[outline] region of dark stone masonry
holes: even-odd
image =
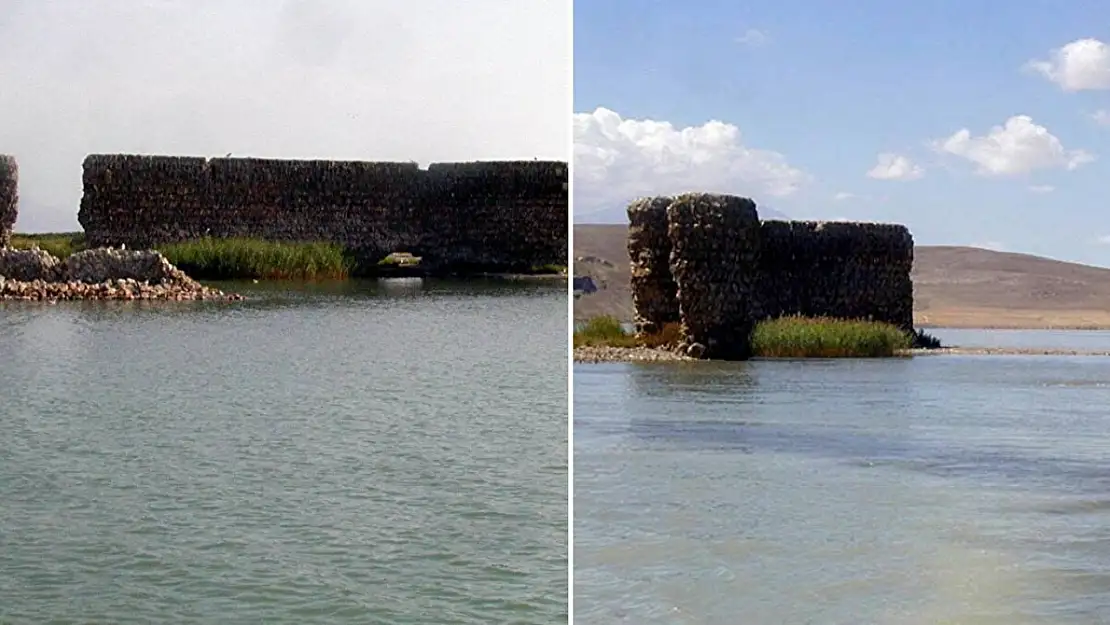
[[[344,245],[365,262],[374,263],[395,251],[422,257],[421,266],[430,270],[525,271],[544,265],[567,265],[568,252],[568,168],[565,162],[544,161],[441,163],[422,170],[414,163],[276,160],[249,158],[206,158],[93,154],[84,159],[84,192],[78,217],[90,246],[122,246],[139,248],[206,237],[245,237],[279,241],[324,241]]]
[[[913,331],[913,238],[906,227],[899,225],[861,223],[761,221],[753,200],[727,195],[687,194],[671,198],[650,198],[634,201],[628,208],[630,227],[628,243],[632,274],[632,289],[637,331],[650,332],[668,323],[680,322],[687,345],[703,345],[702,357],[741,360],[750,357],[749,334],[759,320],[789,315],[820,316],[889,322],[907,331]]]
[[[0,155],[0,248],[9,245],[13,228],[17,217],[18,199],[18,169],[16,161],[13,157],[6,155]]]

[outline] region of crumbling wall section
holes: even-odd
[[[730,195],[688,194],[674,198],[651,198],[634,202],[628,209],[630,226],[628,246],[632,267],[632,287],[637,331],[648,331],[665,321],[680,320],[687,345],[700,344],[704,358],[746,359],[750,354],[749,334],[759,320],[790,315],[874,320],[890,323],[908,331],[913,331],[913,237],[904,225],[832,222],[760,221],[754,201]],[[665,224],[668,235],[665,239],[658,234]],[[664,270],[662,258],[669,259]]]
[[[10,244],[12,231],[18,215],[18,166],[14,156],[0,155],[0,247],[4,247]]]
[[[825,316],[849,319],[868,319],[890,323],[908,331],[913,330],[913,286],[911,276],[914,243],[910,232],[903,225],[836,222],[767,221],[762,224],[762,253],[760,269],[763,284],[760,290],[764,317],[798,314],[813,317]]]
[[[676,286],[684,338],[690,343],[704,345],[703,357],[740,360],[750,357],[749,337],[759,313],[758,303],[761,281],[758,273],[761,229],[755,203],[748,199],[728,195],[687,194],[676,197],[667,209],[668,233],[672,249],[670,267]]]
[[[326,241],[340,244],[373,261],[394,252],[409,252],[423,257],[422,266],[471,265],[478,267],[523,268],[566,263],[568,234],[567,163],[542,161],[456,163],[436,164],[423,171],[416,164],[349,161],[299,161],[246,158],[201,158],[127,155],[90,155],[84,160],[83,191],[79,219],[90,245],[141,247],[207,237],[246,237],[280,241]]]
[[[629,223],[627,247],[631,265],[631,290],[635,315],[634,321],[637,332],[651,333],[661,330],[665,324],[680,322],[677,288],[670,267],[671,244],[668,233],[667,207],[674,201],[669,197],[653,197],[638,200],[629,205],[627,212]]]

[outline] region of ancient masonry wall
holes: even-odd
[[[688,194],[673,198],[651,198],[635,201],[629,208],[629,251],[633,273],[632,285],[636,325],[642,331],[680,320],[687,343],[701,343],[707,358],[744,359],[750,355],[749,335],[758,320],[794,314],[885,321],[909,331],[913,330],[912,237],[905,226],[863,223],[760,221],[754,201],[726,195]],[[667,237],[659,236],[665,221]]]
[[[247,237],[281,241],[327,241],[344,245],[371,262],[397,251],[423,257],[422,266],[522,269],[551,264],[566,265],[568,252],[568,164],[548,161],[440,163],[421,171],[416,164],[348,161],[301,161],[243,158],[202,158],[124,155],[89,155],[84,162],[84,192],[78,217],[90,245],[138,248],[205,237]]]
[[[18,166],[14,157],[6,155],[0,155],[0,247],[4,247],[10,244],[11,236],[17,216],[18,206]]]
[[[673,199],[664,197],[642,199],[632,203],[627,210],[630,225],[627,244],[631,265],[631,282],[635,317],[634,321],[637,332],[652,333],[662,328],[663,324],[680,321],[677,289],[670,267],[671,246],[668,232],[667,209]]]

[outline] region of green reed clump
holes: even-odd
[[[85,249],[85,238],[84,233],[46,233],[24,234],[13,233],[11,241],[11,247],[19,249],[29,249],[36,246],[58,258],[64,258],[74,253]]]
[[[682,342],[681,323],[665,323],[660,330],[654,333],[638,335],[626,332],[620,320],[613,316],[606,315],[592,318],[583,326],[574,332],[574,347],[643,347],[655,349],[672,349]]]
[[[757,324],[751,337],[753,355],[759,357],[796,358],[858,358],[891,357],[912,346],[913,340],[910,335],[892,324],[871,321],[789,316],[763,321]]]
[[[279,242],[242,238],[206,238],[158,246],[158,250],[173,264],[192,277],[204,280],[263,279],[342,279],[347,277],[355,264],[341,245],[319,242]]]
[[[625,332],[620,320],[612,316],[606,315],[592,318],[585,323],[585,325],[575,331],[573,341],[575,347],[597,347],[601,346],[618,347],[634,347],[638,345],[637,338],[633,335]]]

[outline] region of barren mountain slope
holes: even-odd
[[[918,246],[915,252],[915,317],[920,325],[959,327],[1110,327],[1110,269],[1075,264],[1028,255],[952,246]],[[628,286],[629,270],[625,239],[628,227],[621,225],[575,225],[574,233],[575,276],[593,276],[600,290],[575,300],[575,316],[580,319],[602,314],[612,314],[624,319],[631,318],[631,299]]]

